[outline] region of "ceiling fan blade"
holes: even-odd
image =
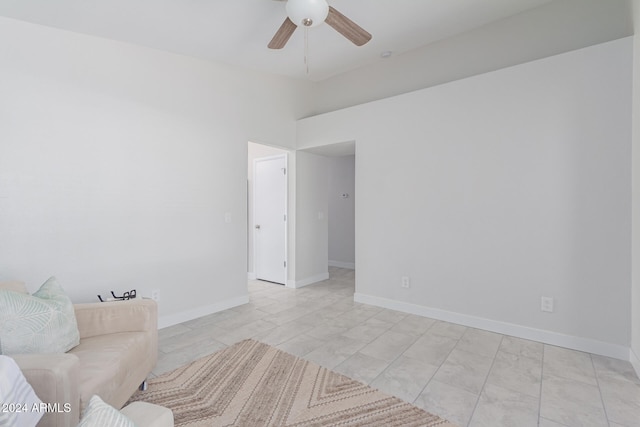
[[[329,12],[325,22],[357,46],[361,46],[367,43],[372,37],[372,35],[331,6],[329,6]]]
[[[291,36],[297,27],[291,20],[287,17],[272,39],[268,45],[269,49],[280,49],[284,47]]]

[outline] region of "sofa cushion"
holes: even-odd
[[[151,344],[149,335],[141,332],[122,332],[82,339],[79,345],[69,352],[79,358],[80,368],[79,389],[81,408],[88,404],[88,401],[93,394],[99,394],[105,402],[117,408],[121,407],[130,397],[121,395],[121,390],[130,389],[132,394],[154,366],[147,360]]]
[[[79,344],[79,334],[73,304],[57,281],[55,277],[51,277],[42,285],[38,291],[31,295],[0,289],[0,354],[39,353],[64,353]]]
[[[20,281],[3,281],[5,282],[0,282],[0,289],[12,291],[24,294],[28,294],[28,292],[26,288],[25,283]]]
[[[112,427],[136,427],[132,420],[127,417],[111,406],[107,404],[97,395],[93,395],[84,411],[79,423],[77,427],[103,427],[107,426]]]

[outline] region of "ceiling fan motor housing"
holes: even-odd
[[[286,4],[286,9],[289,19],[298,26],[314,27],[324,22],[329,12],[329,6],[326,0],[288,0]]]

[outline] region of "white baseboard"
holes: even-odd
[[[640,357],[635,353],[633,349],[630,349],[630,361],[635,370],[637,376],[640,378]]]
[[[299,280],[289,280],[286,286],[290,288],[300,288],[315,283],[325,280],[329,279],[329,273],[327,272],[318,275]]]
[[[230,299],[216,303],[164,316],[160,316],[158,320],[158,328],[161,329],[211,314],[248,303],[249,301],[249,295],[239,297]]]
[[[328,266],[354,270],[355,270],[355,263],[347,262],[343,262],[339,261],[329,260],[328,262]]]
[[[257,278],[256,273],[252,272],[247,272],[247,276],[248,280],[257,280]]]
[[[390,299],[357,293],[353,296],[355,302],[376,306],[444,321],[516,337],[571,349],[624,360],[629,360],[629,348],[623,346],[586,338],[577,337],[523,326],[432,308]],[[640,365],[635,365],[637,373]]]

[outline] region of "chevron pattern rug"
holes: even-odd
[[[137,392],[129,401],[144,401],[164,406],[173,410],[176,426],[279,426],[402,426],[455,427],[451,423],[399,399],[385,394],[364,384],[262,343],[252,340],[244,340],[225,349],[200,359],[149,381],[147,390]]]

